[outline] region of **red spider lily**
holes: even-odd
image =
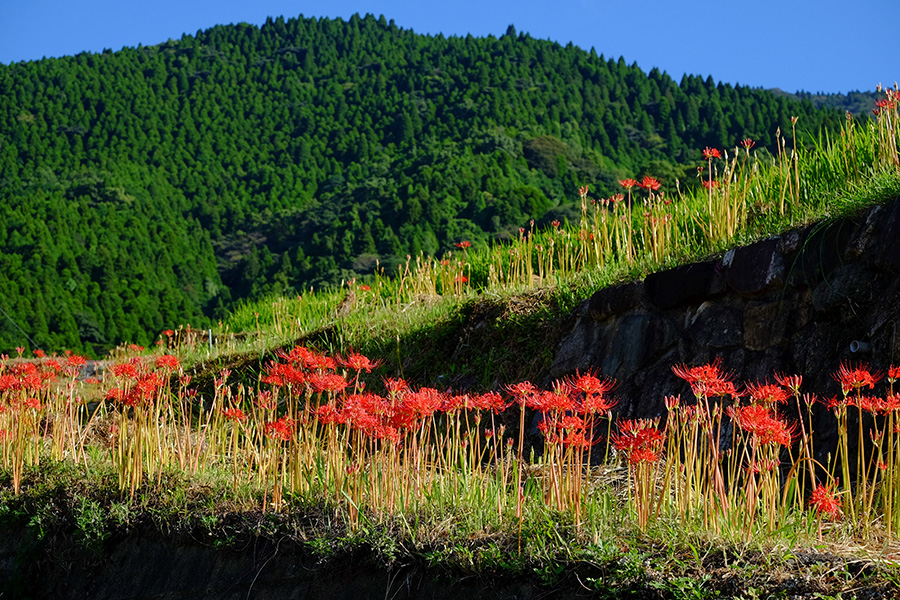
[[[357,288],[361,291],[366,292],[371,290],[370,286],[368,285],[362,284],[364,285],[361,285]]]
[[[157,391],[162,386],[163,380],[155,373],[148,373],[140,376],[130,389],[126,390],[118,388],[112,388],[106,392],[106,399],[134,408],[146,403],[154,397]]]
[[[111,366],[110,369],[116,377],[134,379],[139,375],[135,364],[130,363],[116,364]]]
[[[742,147],[749,151],[755,144],[755,142],[750,138],[745,138],[740,143]]]
[[[343,412],[338,411],[332,404],[322,404],[316,408],[315,413],[319,422],[323,424],[341,424],[346,423],[346,417]]]
[[[339,363],[343,366],[359,372],[363,370],[371,374],[371,370],[380,366],[381,362],[377,360],[373,361],[363,355],[351,351],[346,359],[339,359]]]
[[[156,367],[159,368],[170,371],[174,371],[180,367],[180,361],[176,356],[172,355],[165,354],[160,356],[156,359]]]
[[[664,398],[664,403],[666,407],[669,411],[679,408],[681,399],[679,395],[671,395]]]
[[[636,465],[643,462],[652,464],[658,461],[660,457],[660,451],[647,447],[638,447],[631,451],[628,455],[629,462]]]
[[[580,408],[581,412],[588,414],[602,414],[607,413],[613,409],[617,403],[614,399],[610,399],[600,395],[594,395],[586,397],[581,403]]]
[[[286,386],[296,386],[303,385],[307,380],[307,376],[302,370],[291,363],[278,363],[272,362],[266,369],[268,375],[261,377],[260,382],[278,387]]]
[[[107,390],[105,396],[106,399],[111,401],[125,404],[129,404],[130,400],[126,394],[125,390],[118,388],[112,388]]]
[[[277,405],[272,393],[270,390],[260,390],[257,394],[255,401],[256,406],[264,410],[273,410]]]
[[[164,381],[160,376],[155,373],[148,373],[139,377],[132,388],[131,393],[136,394],[140,400],[146,401],[152,399],[155,394],[162,385]]]
[[[661,187],[661,183],[653,177],[649,176],[645,176],[642,180],[638,185],[643,188],[649,190],[657,190]]]
[[[420,419],[419,415],[409,408],[404,406],[398,406],[394,412],[387,417],[387,424],[395,429],[399,432],[404,432],[416,430],[419,428]]]
[[[295,426],[295,421],[292,419],[287,417],[283,417],[275,421],[266,423],[265,428],[266,434],[275,439],[283,441],[289,441],[292,439]]]
[[[819,483],[811,494],[809,502],[811,506],[815,509],[819,517],[824,516],[833,520],[838,520],[841,516],[841,503],[836,494],[831,490],[830,486],[825,486]]]
[[[457,275],[455,278],[455,282],[460,284],[468,282],[468,278],[466,276],[462,275]]]
[[[637,464],[643,462],[653,463],[658,459],[663,446],[664,438],[663,433],[656,429],[656,420],[623,420],[618,423],[619,433],[613,436],[612,443],[616,449],[627,453],[631,464]]]
[[[472,244],[471,243],[470,241],[465,240],[455,244],[456,247],[461,249],[465,249],[470,248]]]
[[[226,383],[228,378],[231,374],[231,370],[226,368],[220,371],[220,377],[215,379],[214,382],[215,387],[218,388],[223,387]]]
[[[701,184],[702,182],[703,187],[709,190],[718,188],[720,184],[719,185],[719,181],[715,180],[702,180]]]
[[[474,407],[473,402],[469,395],[465,394],[461,395],[445,394],[443,402],[441,406],[441,411],[448,413],[452,413],[461,409],[467,410]]]
[[[900,393],[896,393],[887,395],[883,400],[882,409],[886,414],[893,411],[900,410]]]
[[[567,394],[562,394],[551,391],[538,391],[531,396],[526,403],[526,406],[545,413],[551,412],[560,413],[576,410],[576,406],[571,397]]]
[[[716,148],[706,147],[702,152],[703,160],[710,160],[713,158],[721,158],[722,156],[720,151]]]
[[[586,429],[587,425],[582,418],[572,415],[567,415],[557,420],[556,424],[559,429],[580,431]]]
[[[421,388],[420,390],[406,394],[403,398],[401,402],[403,410],[410,411],[419,418],[425,418],[430,416],[441,409],[445,404],[445,398],[443,394],[432,388]]]
[[[85,357],[77,355],[70,355],[67,359],[67,364],[70,366],[80,367],[86,364],[87,360]]]
[[[389,425],[377,425],[372,432],[372,437],[379,439],[386,439],[396,444],[402,440],[403,436],[397,428]]]
[[[488,410],[496,414],[503,412],[509,405],[503,398],[501,394],[492,391],[480,395],[476,397],[474,402],[476,407],[481,410]]]
[[[42,358],[46,357],[46,353],[43,350],[39,349],[35,349],[33,352],[34,356],[38,358]]]
[[[584,431],[576,431],[574,432],[569,432],[562,440],[562,445],[572,448],[580,448],[585,449],[596,444],[600,440],[589,437]]]
[[[795,394],[799,392],[799,389],[802,383],[802,375],[792,375],[790,376],[782,374],[776,374],[775,377],[776,381],[781,385],[789,389]]]
[[[333,358],[314,352],[303,346],[295,346],[290,352],[286,353],[282,350],[277,351],[277,355],[282,358],[295,365],[299,365],[309,370],[334,371],[337,367],[337,363]]]
[[[339,392],[345,388],[350,384],[341,375],[330,373],[313,373],[306,376],[306,381],[315,391],[320,393],[325,392]]]
[[[525,404],[526,398],[534,394],[537,390],[531,382],[524,381],[519,383],[505,386],[505,390],[517,400],[521,404]]]
[[[731,375],[720,370],[721,357],[717,357],[712,363],[693,367],[688,367],[684,365],[675,365],[671,367],[674,374],[688,382],[695,396],[700,397],[709,397],[729,395],[736,396],[738,392],[733,383],[729,381]]]
[[[243,421],[247,419],[247,415],[239,408],[234,407],[232,408],[223,409],[222,412],[223,416],[228,420]]]
[[[900,379],[900,366],[895,366],[891,365],[888,370],[888,379],[890,383],[896,382],[896,380]]]
[[[824,405],[828,410],[832,410],[836,413],[847,406],[847,402],[845,398],[836,396],[829,398],[822,399],[814,396],[813,399]]]
[[[757,404],[742,407],[735,409],[730,406],[728,413],[742,430],[747,432],[756,437],[759,443],[764,445],[775,444],[786,446],[790,445],[795,433],[795,427],[777,419],[766,407]]]
[[[615,383],[612,379],[601,380],[589,372],[585,374],[579,374],[576,370],[576,375],[567,381],[568,385],[575,389],[587,395],[592,395],[594,394],[601,395],[606,393],[613,389]]]
[[[562,223],[558,220],[554,220],[551,222],[551,226],[555,228],[559,228],[561,224]]]
[[[849,363],[841,363],[838,372],[832,376],[840,383],[845,394],[855,389],[858,390],[864,387],[872,389],[877,381],[881,379],[882,375],[876,372],[874,374],[869,371],[867,365],[862,364],[855,367]]]
[[[409,390],[409,385],[405,380],[398,378],[385,378],[384,383],[385,387],[388,391],[389,395],[394,396],[400,394]]]
[[[778,385],[765,383],[763,384],[751,384],[747,385],[746,389],[751,401],[752,402],[769,406],[777,403],[781,404],[786,403],[791,396],[789,391]]]
[[[571,384],[569,379],[558,379],[553,382],[552,387],[552,392],[558,395],[568,395],[577,394],[578,390],[575,389]]]
[[[877,413],[884,410],[884,404],[883,400],[877,397],[858,395],[848,398],[847,403],[848,406],[855,406],[861,411],[871,413]]]
[[[38,371],[37,365],[33,363],[19,363],[21,364],[13,365],[11,369],[14,374],[18,376],[23,377],[30,375],[36,375]]]
[[[630,189],[639,183],[636,180],[629,178],[626,179],[618,181],[621,186],[627,189]]]
[[[304,366],[308,369],[325,372],[330,371],[335,371],[338,365],[334,358],[320,354],[313,354]]]
[[[45,380],[39,374],[29,374],[21,378],[20,383],[21,390],[23,389],[36,392],[44,389]]]

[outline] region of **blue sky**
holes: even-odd
[[[715,80],[757,87],[830,92],[874,89],[879,82],[889,85],[900,78],[896,28],[900,20],[900,0],[735,0],[720,2],[678,2],[674,0],[635,0],[477,1],[443,2],[399,0],[333,0],[329,1],[243,0],[155,0],[149,3],[120,0],[8,0],[0,13],[0,64],[128,46],[156,44],[217,25],[241,22],[262,24],[267,16],[348,17],[354,13],[384,15],[401,27],[423,33],[454,35],[502,35],[510,24],[534,37],[572,44],[615,58],[623,55],[628,63],[637,62],[646,72],[656,66],[678,80],[685,73],[713,76]]]

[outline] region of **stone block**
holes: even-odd
[[[687,331],[689,338],[699,345],[714,348],[723,348],[740,346],[743,342],[743,320],[742,311],[737,307],[711,302],[704,302],[691,317]]]
[[[588,308],[588,314],[596,321],[602,321],[610,317],[622,314],[639,305],[643,297],[643,281],[638,281],[627,284],[605,288],[598,291],[591,296]]]
[[[727,253],[723,263],[727,265],[725,276],[727,283],[733,290],[742,295],[751,296],[763,293],[784,284],[785,278],[785,265],[783,257],[779,250],[779,238],[771,238],[753,244],[749,246],[736,248]]]
[[[628,315],[614,320],[605,330],[603,337],[603,345],[598,356],[602,373],[620,380],[628,379],[638,370],[651,363],[655,358],[675,345],[679,336],[675,327],[669,319],[659,313],[643,313]]]
[[[689,304],[698,304],[725,291],[721,265],[721,261],[706,261],[677,267],[661,272],[648,275],[645,280],[644,290],[647,300],[660,309],[669,309]]]
[[[900,200],[896,200],[885,209],[880,228],[881,232],[874,244],[876,250],[871,253],[873,262],[880,267],[888,269],[896,273],[900,273]]]
[[[771,347],[785,344],[787,340],[786,333],[790,309],[788,305],[782,302],[751,302],[745,307],[743,315],[744,345],[748,350],[757,351],[765,350]]]
[[[856,262],[839,267],[833,271],[815,287],[811,299],[814,310],[820,313],[832,310],[839,310],[845,307],[856,306],[871,303],[872,297],[874,274],[863,262]]]

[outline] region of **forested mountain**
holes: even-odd
[[[875,106],[875,102],[880,98],[880,94],[876,91],[863,92],[859,91],[853,91],[846,94],[798,92],[791,94],[774,87],[771,91],[777,95],[781,95],[793,100],[810,100],[815,107],[834,108],[856,115],[870,115]]]
[[[763,91],[686,75],[679,83],[655,69],[646,74],[636,65],[509,31],[500,38],[421,36],[381,18],[353,16],[350,20],[275,19],[262,26],[220,26],[159,45],[0,66],[0,351],[20,345],[99,351],[125,339],[147,344],[164,327],[208,321],[238,298],[304,289],[371,272],[376,257],[389,267],[408,254],[441,252],[462,238],[483,245],[530,220],[563,216],[581,184],[600,197],[618,190],[616,179],[654,174],[672,189],[677,177],[685,185],[694,180],[701,147],[731,148],[746,136],[774,149],[775,128],[790,134],[790,116],[799,116],[798,135],[837,126],[844,114]]]

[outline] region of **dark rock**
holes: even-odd
[[[784,256],[788,256],[793,254],[799,250],[802,239],[801,233],[795,230],[786,233],[779,237],[778,240],[777,250]]]
[[[778,250],[779,241],[776,237],[744,247],[737,248],[728,252],[722,262],[727,266],[726,281],[733,290],[743,295],[756,295],[776,287],[783,285],[785,278],[785,268],[783,256]]]
[[[607,327],[602,337],[599,358],[601,372],[618,380],[630,378],[637,370],[649,364],[658,355],[673,346],[678,339],[678,333],[671,321],[658,313],[628,315],[616,320]]]
[[[585,371],[591,368],[594,356],[602,345],[599,341],[604,328],[588,315],[589,300],[584,300],[576,309],[569,321],[568,332],[562,336],[544,385],[548,384],[554,379],[570,374],[576,370]]]
[[[881,219],[881,234],[871,254],[874,263],[879,266],[895,272],[900,272],[900,202],[895,202],[885,210]]]
[[[709,301],[703,303],[691,317],[687,331],[688,337],[697,344],[714,348],[723,348],[740,346],[743,342],[743,318],[742,311],[738,308]]]
[[[648,275],[645,281],[644,288],[647,299],[654,305],[662,309],[669,309],[691,303],[701,302],[713,296],[724,292],[725,288],[721,272],[721,261],[707,261],[678,267],[661,272]]]
[[[870,252],[878,239],[879,227],[880,222],[884,220],[884,209],[880,205],[870,210],[862,224],[856,228],[852,235],[851,240],[848,244],[844,254],[844,259],[850,261],[856,260],[862,257],[865,253]]]
[[[748,303],[744,310],[743,317],[743,344],[749,350],[761,351],[776,345],[782,345],[786,340],[788,319],[790,308],[786,303],[775,301],[769,302],[756,301]]]
[[[588,312],[594,320],[601,321],[611,316],[621,314],[635,307],[640,303],[643,296],[644,282],[638,281],[627,284],[602,289],[592,295],[589,302]]]
[[[790,344],[791,351],[799,373],[807,377],[819,374],[824,370],[833,371],[833,368],[825,369],[824,365],[833,365],[843,350],[849,347],[850,340],[835,327],[829,323],[813,321],[792,336]]]
[[[871,301],[872,289],[871,285],[874,280],[874,275],[863,263],[854,263],[839,267],[832,272],[818,284],[814,290],[811,298],[814,309],[819,312],[832,310],[849,309],[863,302]]]
[[[795,285],[806,285],[813,286],[826,277],[842,263],[842,257],[849,244],[854,232],[855,227],[851,221],[842,219],[835,221],[813,225],[803,232],[803,241],[801,247],[796,256],[791,262],[789,267],[791,283]]]

